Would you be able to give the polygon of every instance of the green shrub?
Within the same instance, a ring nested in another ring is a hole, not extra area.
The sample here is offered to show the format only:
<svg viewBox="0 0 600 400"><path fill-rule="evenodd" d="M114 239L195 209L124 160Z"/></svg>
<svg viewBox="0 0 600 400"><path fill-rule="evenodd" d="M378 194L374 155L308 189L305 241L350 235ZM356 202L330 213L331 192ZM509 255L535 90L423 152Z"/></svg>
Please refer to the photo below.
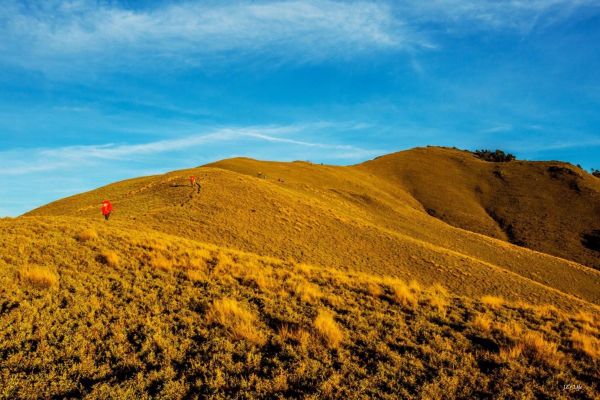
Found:
<svg viewBox="0 0 600 400"><path fill-rule="evenodd" d="M485 161L494 162L509 162L514 160L517 158L513 154L507 153L503 151L498 149L494 151L481 149L483 150L475 150L473 153L475 156Z"/></svg>

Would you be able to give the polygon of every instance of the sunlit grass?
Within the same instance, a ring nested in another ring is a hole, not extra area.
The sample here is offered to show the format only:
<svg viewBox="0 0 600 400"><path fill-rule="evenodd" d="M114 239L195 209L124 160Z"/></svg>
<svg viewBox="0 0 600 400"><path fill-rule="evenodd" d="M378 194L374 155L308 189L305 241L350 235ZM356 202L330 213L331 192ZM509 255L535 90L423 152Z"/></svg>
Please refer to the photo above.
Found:
<svg viewBox="0 0 600 400"><path fill-rule="evenodd" d="M316 331L319 335L329 347L335 348L339 347L344 338L344 334L339 326L335 321L333 316L331 312L323 310L320 310L314 322L314 326Z"/></svg>
<svg viewBox="0 0 600 400"><path fill-rule="evenodd" d="M47 289L58 285L59 280L57 275L53 272L46 268L41 267L37 266L29 266L19 271L19 276L21 280L25 285L40 289Z"/></svg>
<svg viewBox="0 0 600 400"><path fill-rule="evenodd" d="M217 323L227 328L233 337L239 339L244 339L255 344L261 345L265 343L265 337L259 329L257 323L257 317L243 305L233 299L224 298L215 301L207 312L206 319L208 323Z"/></svg>

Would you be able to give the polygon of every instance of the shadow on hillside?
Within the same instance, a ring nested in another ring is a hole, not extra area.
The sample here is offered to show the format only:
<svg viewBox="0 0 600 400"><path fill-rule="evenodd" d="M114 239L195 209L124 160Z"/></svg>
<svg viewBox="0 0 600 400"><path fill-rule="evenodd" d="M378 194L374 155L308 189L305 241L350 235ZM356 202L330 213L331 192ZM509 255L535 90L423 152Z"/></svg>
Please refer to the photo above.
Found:
<svg viewBox="0 0 600 400"><path fill-rule="evenodd" d="M582 238L581 241L582 245L589 249L600 252L600 229L596 230L594 230L588 233L586 233L582 234Z"/></svg>

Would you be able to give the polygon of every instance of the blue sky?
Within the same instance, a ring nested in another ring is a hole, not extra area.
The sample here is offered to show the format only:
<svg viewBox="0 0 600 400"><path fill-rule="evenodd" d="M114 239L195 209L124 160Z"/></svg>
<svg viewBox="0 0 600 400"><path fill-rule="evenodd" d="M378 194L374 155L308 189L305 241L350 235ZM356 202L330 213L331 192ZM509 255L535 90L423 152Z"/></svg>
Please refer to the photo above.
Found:
<svg viewBox="0 0 600 400"><path fill-rule="evenodd" d="M55 199L121 179L200 165L214 160L241 155L262 159L301 160L338 164L354 164L384 153L425 145L442 145L466 148L502 148L526 159L562 159L588 168L600 166L600 4L595 0L516 0L494 1L471 0L319 1L21 1L3 0L0 4L0 215L16 215Z"/></svg>

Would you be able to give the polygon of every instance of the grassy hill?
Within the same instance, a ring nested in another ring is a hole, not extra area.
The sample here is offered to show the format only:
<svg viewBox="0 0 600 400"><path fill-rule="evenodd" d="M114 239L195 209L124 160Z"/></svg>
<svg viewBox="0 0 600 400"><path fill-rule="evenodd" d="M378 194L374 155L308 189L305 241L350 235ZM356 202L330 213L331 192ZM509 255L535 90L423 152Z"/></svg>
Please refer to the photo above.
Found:
<svg viewBox="0 0 600 400"><path fill-rule="evenodd" d="M540 162L516 161L503 163L482 161L469 152L443 148L420 148L393 154L364 163L360 167L380 177L393 182L416 198L430 214L454 226L483 234L600 269L600 249L588 243L591 236L600 229L600 180L579 168L563 162Z"/></svg>
<svg viewBox="0 0 600 400"><path fill-rule="evenodd" d="M337 398L463 398L473 396L486 398L595 398L598 392L600 345L600 275L591 249L581 248L580 233L595 226L574 221L598 214L598 182L580 172L577 197L568 209L549 194L573 190L573 184L547 169L556 164L514 162L498 165L477 160L470 153L430 147L389 155L357 166L339 167L301 163L264 162L240 157L197 168L124 181L55 202L15 219L0 220L0 323L7 328L0 333L0 398L77 397L103 398L288 397ZM115 209L109 222L102 221L98 205L105 198L112 200ZM533 208L531 220L524 220L527 205L537 204L550 216L542 217ZM201 192L189 187L188 176L200 175ZM552 227L563 230L564 243L545 231ZM528 240L515 246L516 237Z"/></svg>

